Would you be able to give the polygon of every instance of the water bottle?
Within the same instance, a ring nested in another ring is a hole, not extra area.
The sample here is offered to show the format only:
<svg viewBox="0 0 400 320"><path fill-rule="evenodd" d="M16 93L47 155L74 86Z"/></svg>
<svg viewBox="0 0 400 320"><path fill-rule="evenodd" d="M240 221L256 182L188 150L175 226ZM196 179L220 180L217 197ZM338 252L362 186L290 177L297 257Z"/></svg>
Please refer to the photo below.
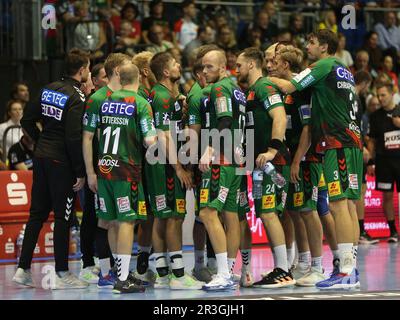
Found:
<svg viewBox="0 0 400 320"><path fill-rule="evenodd" d="M282 188L286 183L286 181L284 177L276 170L274 166L271 162L267 162L264 166L263 170L266 174L270 176L273 182L278 188Z"/></svg>
<svg viewBox="0 0 400 320"><path fill-rule="evenodd" d="M261 199L262 197L262 189L263 175L263 171L259 170L260 169L255 169L253 172L253 185L252 194L254 199Z"/></svg>

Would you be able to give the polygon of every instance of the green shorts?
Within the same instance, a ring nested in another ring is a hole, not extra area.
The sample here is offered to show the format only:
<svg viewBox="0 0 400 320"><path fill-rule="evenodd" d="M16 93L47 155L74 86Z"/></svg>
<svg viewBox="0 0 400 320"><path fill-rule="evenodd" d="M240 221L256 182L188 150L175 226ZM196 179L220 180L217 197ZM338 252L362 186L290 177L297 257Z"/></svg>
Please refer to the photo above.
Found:
<svg viewBox="0 0 400 320"><path fill-rule="evenodd" d="M323 181L322 164L317 162L302 161L300 165L300 170L299 175L301 180L297 184L290 183L286 205L286 209L290 211L317 210L318 192L318 188L321 178Z"/></svg>
<svg viewBox="0 0 400 320"><path fill-rule="evenodd" d="M238 203L241 185L243 177L242 175L237 175L236 172L237 167L213 165L209 171L202 174L202 181L199 194L199 199L200 209L207 207L214 208L219 212L223 211L238 212Z"/></svg>
<svg viewBox="0 0 400 320"><path fill-rule="evenodd" d="M147 185L152 211L156 218L165 219L175 217L184 218L186 214L186 190L182 187L173 167L169 165L158 164L152 165L147 164L146 171Z"/></svg>
<svg viewBox="0 0 400 320"><path fill-rule="evenodd" d="M240 187L238 203L238 210L239 220L247 219L246 215L249 211L250 213L250 208L248 198L248 187L247 182L248 184L248 179L247 175L243 175L245 176L242 176L242 179Z"/></svg>
<svg viewBox="0 0 400 320"><path fill-rule="evenodd" d="M328 190L329 200L332 201L348 198L346 199L359 200L361 193L361 188L363 164L362 150L355 148L342 148L340 149L330 149L325 152L323 163L323 170Z"/></svg>
<svg viewBox="0 0 400 320"><path fill-rule="evenodd" d="M264 173L262 187L263 187L261 199L254 199L254 204L257 217L261 217L261 214L268 213L276 212L280 214L285 208L289 186L290 176L290 165L275 165L276 170L283 175L286 180L286 183L283 188L279 189L272 181L270 176Z"/></svg>
<svg viewBox="0 0 400 320"><path fill-rule="evenodd" d="M146 220L147 218L146 200L144 196L143 187L141 183L131 182L119 180L107 180L100 178L98 180L98 193L96 201L96 210L98 218L105 220L131 221L134 220Z"/></svg>

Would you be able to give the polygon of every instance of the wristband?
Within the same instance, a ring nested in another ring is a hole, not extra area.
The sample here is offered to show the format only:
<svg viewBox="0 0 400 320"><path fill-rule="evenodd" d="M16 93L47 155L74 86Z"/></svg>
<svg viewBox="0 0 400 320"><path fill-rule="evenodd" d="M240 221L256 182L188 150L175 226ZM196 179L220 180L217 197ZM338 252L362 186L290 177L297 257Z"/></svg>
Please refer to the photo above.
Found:
<svg viewBox="0 0 400 320"><path fill-rule="evenodd" d="M285 147L284 146L283 142L278 139L272 139L270 142L269 147L274 149L278 151L282 149L281 148Z"/></svg>
<svg viewBox="0 0 400 320"><path fill-rule="evenodd" d="M367 163L367 166L374 165L375 163L374 159L369 159Z"/></svg>

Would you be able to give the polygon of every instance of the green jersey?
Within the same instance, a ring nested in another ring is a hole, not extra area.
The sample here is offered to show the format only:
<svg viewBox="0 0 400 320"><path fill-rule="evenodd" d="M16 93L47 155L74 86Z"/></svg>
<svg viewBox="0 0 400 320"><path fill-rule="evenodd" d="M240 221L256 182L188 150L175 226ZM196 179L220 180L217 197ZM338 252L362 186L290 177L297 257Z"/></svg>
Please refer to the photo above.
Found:
<svg viewBox="0 0 400 320"><path fill-rule="evenodd" d="M100 118L99 124L100 128L99 155L99 160L98 164L100 177L109 180L123 180L137 182L141 181L142 159L142 150L143 138L156 135L153 120L151 107L146 100L139 96L136 92L127 90L118 90L112 94L110 98L102 103L99 114Z"/></svg>
<svg viewBox="0 0 400 320"><path fill-rule="evenodd" d="M300 139L301 134L303 126L309 124L311 115L310 105L311 95L308 89L305 93L295 92L284 97L284 101L285 109L287 117L287 126L285 134L285 138L287 147L288 147L292 157L295 155Z"/></svg>
<svg viewBox="0 0 400 320"><path fill-rule="evenodd" d="M246 111L246 96L241 90L231 79L226 77L212 85L208 100L205 103L208 113L203 114L205 125L201 128L212 129L217 129L219 119L226 117L232 118L231 132L232 142L235 143L235 137L237 142L232 150L231 159L233 164L235 159L234 155L239 153L243 156L244 141L245 135ZM224 150L223 145L221 142L221 157ZM235 136L235 132L237 129L236 138Z"/></svg>
<svg viewBox="0 0 400 320"><path fill-rule="evenodd" d="M187 96L188 110L189 117L188 120L188 125L201 125L201 105L207 98L211 90L211 85L204 88L201 88L197 81L192 87Z"/></svg>
<svg viewBox="0 0 400 320"><path fill-rule="evenodd" d="M247 114L246 129L254 129L254 159L256 159L259 154L267 152L270 143L272 131L273 120L269 113L272 110L278 107L284 107L282 97L276 85L275 85L267 78L261 76L253 85L249 87L247 97ZM285 165L289 159L287 159L280 157L281 149L274 160L278 160L278 164Z"/></svg>
<svg viewBox="0 0 400 320"><path fill-rule="evenodd" d="M360 129L357 123L357 109L354 77L350 71L335 57L328 57L318 61L300 73L290 81L299 91L312 87L311 114L312 144L317 153L322 153L326 150L348 147L353 147L362 148Z"/></svg>
<svg viewBox="0 0 400 320"><path fill-rule="evenodd" d="M150 94L151 90L142 85L140 85L138 91L138 95L142 97L148 101L150 104L151 102Z"/></svg>
<svg viewBox="0 0 400 320"><path fill-rule="evenodd" d="M160 130L167 131L171 130L172 135L180 133L183 129L182 116L183 118L183 110L180 104L172 94L168 88L159 83L157 83L153 88L151 93L152 103L151 105L153 110L155 123L155 127ZM182 143L183 142L179 142L178 147L177 145L178 151Z"/></svg>
<svg viewBox="0 0 400 320"><path fill-rule="evenodd" d="M99 123L99 114L100 108L103 102L109 98L113 92L113 91L106 86L104 86L91 95L87 101L85 113L83 119L83 131L95 132L98 127Z"/></svg>

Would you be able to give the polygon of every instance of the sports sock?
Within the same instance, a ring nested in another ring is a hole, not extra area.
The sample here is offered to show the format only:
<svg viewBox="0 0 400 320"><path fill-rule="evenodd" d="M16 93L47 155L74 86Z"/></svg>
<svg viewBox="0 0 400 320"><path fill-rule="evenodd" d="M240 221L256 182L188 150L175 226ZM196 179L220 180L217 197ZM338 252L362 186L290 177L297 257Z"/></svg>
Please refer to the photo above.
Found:
<svg viewBox="0 0 400 320"><path fill-rule="evenodd" d="M305 270L309 269L311 260L311 255L310 251L305 251L307 252L299 252L299 261L298 265L300 269Z"/></svg>
<svg viewBox="0 0 400 320"><path fill-rule="evenodd" d="M228 258L228 268L230 273L232 274L234 270L236 259L237 258Z"/></svg>
<svg viewBox="0 0 400 320"><path fill-rule="evenodd" d="M352 272L354 265L353 253L352 252L353 244L351 243L339 243L338 246L339 253L340 259L340 272L349 274Z"/></svg>
<svg viewBox="0 0 400 320"><path fill-rule="evenodd" d="M286 249L286 245L282 245L274 247L274 251L276 259L276 267L288 272L287 255Z"/></svg>
<svg viewBox="0 0 400 320"><path fill-rule="evenodd" d="M195 264L194 268L197 272L198 271L202 269L205 268L205 260L204 256L205 252L204 250L195 250L194 252L195 260Z"/></svg>
<svg viewBox="0 0 400 320"><path fill-rule="evenodd" d="M180 278L180 277L184 276L184 267L183 263L182 250L179 251L169 252L169 254L171 265L172 271L175 276L176 277Z"/></svg>
<svg viewBox="0 0 400 320"><path fill-rule="evenodd" d="M127 278L129 274L129 268L131 257L131 255L117 255L117 257L118 277L120 281L125 281Z"/></svg>
<svg viewBox="0 0 400 320"><path fill-rule="evenodd" d="M228 263L227 252L222 252L224 253L215 254L216 260L217 262L218 274L226 277L230 276L228 265Z"/></svg>
<svg viewBox="0 0 400 320"><path fill-rule="evenodd" d="M243 249L245 250L241 250L242 264L242 272L250 272L251 270L251 249Z"/></svg>
<svg viewBox="0 0 400 320"><path fill-rule="evenodd" d="M323 270L322 265L322 256L318 257L312 257L311 260L311 265L313 269L317 270L317 271L322 273Z"/></svg>

